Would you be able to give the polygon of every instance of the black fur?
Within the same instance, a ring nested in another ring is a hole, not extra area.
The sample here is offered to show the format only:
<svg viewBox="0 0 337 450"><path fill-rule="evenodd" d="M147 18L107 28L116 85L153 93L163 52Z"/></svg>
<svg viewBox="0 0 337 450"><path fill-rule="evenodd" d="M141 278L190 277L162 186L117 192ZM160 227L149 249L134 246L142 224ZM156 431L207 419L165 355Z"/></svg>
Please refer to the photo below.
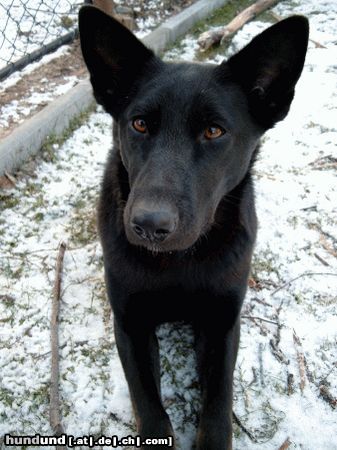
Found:
<svg viewBox="0 0 337 450"><path fill-rule="evenodd" d="M262 134L287 115L294 93L294 89L303 67L308 38L308 23L304 17L294 16L275 25L256 37L247 47L219 66L191 63L164 63L119 23L96 8L86 6L80 10L80 32L83 55L89 70L96 98L114 118L114 146L107 161L99 204L99 232L103 248L107 288L114 315L116 341L129 387L137 422L138 432L143 438L173 435L172 425L161 403L159 360L155 328L160 323L179 320L190 322L194 329L202 396L202 403L196 443L197 449L232 449L232 380L239 340L240 309L245 295L257 225L256 221L251 170Z"/></svg>

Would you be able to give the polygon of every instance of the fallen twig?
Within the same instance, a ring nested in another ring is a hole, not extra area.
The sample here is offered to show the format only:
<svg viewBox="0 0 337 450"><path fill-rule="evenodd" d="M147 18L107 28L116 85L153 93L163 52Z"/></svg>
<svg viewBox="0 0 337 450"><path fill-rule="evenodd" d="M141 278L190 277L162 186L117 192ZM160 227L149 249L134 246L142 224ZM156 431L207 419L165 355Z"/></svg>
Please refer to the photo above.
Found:
<svg viewBox="0 0 337 450"><path fill-rule="evenodd" d="M280 315L281 309L282 311L283 304L283 300L282 300L279 305L276 309L276 313L277 323L278 327L277 327L275 336L276 342L275 342L278 347L279 345L281 336L280 331L281 333Z"/></svg>
<svg viewBox="0 0 337 450"><path fill-rule="evenodd" d="M314 380L313 375L309 369L306 359L303 352L302 345L300 339L296 334L293 329L293 338L297 354L297 358L299 366L300 378L301 379L300 384L301 391L303 391L305 384L305 375L309 381L318 387L321 396L323 400L330 404L331 407L335 409L337 406L337 398L332 395L329 390L326 384L324 379L318 383ZM332 369L329 373L331 373ZM289 389L289 382L288 387Z"/></svg>
<svg viewBox="0 0 337 450"><path fill-rule="evenodd" d="M245 24L249 21L253 19L259 14L275 5L280 0L258 0L257 2L245 9L241 12L228 24L223 28L212 30L202 33L199 37L197 42L203 52L207 50L212 46L220 42L223 43L230 38Z"/></svg>
<svg viewBox="0 0 337 450"><path fill-rule="evenodd" d="M278 323L274 321L264 318L256 316L242 315L240 316L243 318L244 318L252 320L258 320L266 322L274 325L278 325Z"/></svg>
<svg viewBox="0 0 337 450"><path fill-rule="evenodd" d="M331 255L337 258L337 252L333 246L336 247L336 243L334 242L335 243L331 245L327 240L326 235L325 237L322 233L320 237L320 242L323 248Z"/></svg>
<svg viewBox="0 0 337 450"><path fill-rule="evenodd" d="M291 443L291 442L288 437L284 442L279 448L278 450L287 450L289 447Z"/></svg>
<svg viewBox="0 0 337 450"><path fill-rule="evenodd" d="M292 373L288 373L287 380L287 392L288 396L292 395L294 392L294 375Z"/></svg>
<svg viewBox="0 0 337 450"><path fill-rule="evenodd" d="M270 339L269 343L270 345L271 351L272 353L278 361L287 365L289 364L289 360L286 357L282 351L279 347L277 341L274 339Z"/></svg>
<svg viewBox="0 0 337 450"><path fill-rule="evenodd" d="M273 316L276 317L276 323L277 327L274 333L273 337L269 342L272 354L273 354L278 361L287 365L289 364L289 360L288 360L279 346L281 337L281 329L282 325L280 323L280 313L283 306L283 301L282 301L276 310L276 314Z"/></svg>
<svg viewBox="0 0 337 450"><path fill-rule="evenodd" d="M265 386L264 377L263 359L263 348L262 343L259 343L258 350L259 369L261 384L262 388L263 387Z"/></svg>
<svg viewBox="0 0 337 450"><path fill-rule="evenodd" d="M241 421L237 416L234 411L232 412L234 421L240 428L249 438L252 442L257 443L258 443L258 441L251 431L250 431L245 427Z"/></svg>
<svg viewBox="0 0 337 450"><path fill-rule="evenodd" d="M328 267L330 266L330 264L326 262L323 258L316 253L314 253L314 255L316 258L317 259L325 266Z"/></svg>
<svg viewBox="0 0 337 450"><path fill-rule="evenodd" d="M337 406L337 398L332 395L326 385L323 384L319 386L319 389L321 397L327 402L335 409Z"/></svg>
<svg viewBox="0 0 337 450"><path fill-rule="evenodd" d="M269 329L265 326L263 321L256 320L253 318L251 319L254 325L258 327L260 331L263 336L267 336L269 332Z"/></svg>
<svg viewBox="0 0 337 450"><path fill-rule="evenodd" d="M16 186L16 181L15 177L6 171L5 170L4 176L8 179L10 183L12 183L13 186Z"/></svg>
<svg viewBox="0 0 337 450"><path fill-rule="evenodd" d="M306 272L290 280L279 287L270 294L272 296L273 296L278 292L283 289L287 287L295 281L303 277L308 276L337 276L337 273L328 272L324 273L318 272Z"/></svg>
<svg viewBox="0 0 337 450"><path fill-rule="evenodd" d="M297 335L294 329L293 332L293 340L294 342L297 355L297 359L299 367L300 381L300 386L301 392L303 392L306 382L306 370L305 357L304 357L302 345L300 339Z"/></svg>
<svg viewBox="0 0 337 450"><path fill-rule="evenodd" d="M63 427L61 421L59 394L59 351L58 338L59 308L61 289L61 284L63 264L64 256L66 248L66 243L60 242L59 251L57 259L56 268L55 279L53 291L52 309L51 318L51 371L50 394L50 424L56 436L58 436L64 433ZM65 446L56 446L57 450L65 450Z"/></svg>
<svg viewBox="0 0 337 450"><path fill-rule="evenodd" d="M307 378L309 381L310 382L315 384L314 376L313 375L310 369L309 368L306 357L304 355L304 362L306 373Z"/></svg>
<svg viewBox="0 0 337 450"><path fill-rule="evenodd" d="M253 378L251 382L249 383L247 387L248 387L248 388L254 384L256 384L258 380L257 372L255 367L252 367Z"/></svg>
<svg viewBox="0 0 337 450"><path fill-rule="evenodd" d="M269 303L268 304L265 300L257 298L258 297L254 297L253 296L252 301L256 301L256 302L261 304L265 306L272 307L273 307L273 305Z"/></svg>
<svg viewBox="0 0 337 450"><path fill-rule="evenodd" d="M326 384L328 378L335 369L336 367L337 369L337 361L335 362L334 362L332 367L329 371L321 380L319 384Z"/></svg>

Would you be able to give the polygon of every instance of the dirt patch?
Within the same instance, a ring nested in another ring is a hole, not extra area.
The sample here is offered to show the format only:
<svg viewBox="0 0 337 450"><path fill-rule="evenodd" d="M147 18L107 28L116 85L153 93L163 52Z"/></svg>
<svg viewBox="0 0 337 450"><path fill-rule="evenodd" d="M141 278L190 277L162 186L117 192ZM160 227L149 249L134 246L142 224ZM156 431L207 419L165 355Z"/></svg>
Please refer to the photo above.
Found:
<svg viewBox="0 0 337 450"><path fill-rule="evenodd" d="M46 100L32 105L28 99L34 94L44 94L49 91L53 97L52 88L68 83L70 77L75 77L79 81L87 76L87 72L81 56L79 41L77 39L70 47L67 53L54 59L48 63L38 67L30 73L25 75L14 85L7 88L4 92L0 93L0 109L6 106L12 104L15 109L15 115L8 115L7 125L0 129L0 138L7 136L24 119L26 119L45 107L50 102ZM29 107L29 111L26 115L22 112Z"/></svg>

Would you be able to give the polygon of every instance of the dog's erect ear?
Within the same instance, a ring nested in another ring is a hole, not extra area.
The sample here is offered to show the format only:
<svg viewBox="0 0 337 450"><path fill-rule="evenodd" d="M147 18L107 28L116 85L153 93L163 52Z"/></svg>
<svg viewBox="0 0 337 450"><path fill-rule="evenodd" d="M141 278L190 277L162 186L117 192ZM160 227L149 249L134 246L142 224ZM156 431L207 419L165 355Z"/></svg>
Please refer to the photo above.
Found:
<svg viewBox="0 0 337 450"><path fill-rule="evenodd" d="M293 16L272 26L257 36L243 49L223 64L230 69L231 75L241 86L248 97L251 113L264 128L270 128L278 121L283 119L288 113L294 94L294 88L301 74L303 68L308 42L309 27L307 19L302 16Z"/></svg>
<svg viewBox="0 0 337 450"><path fill-rule="evenodd" d="M79 26L81 46L84 59L90 73L91 81L96 99L110 113L114 116L118 115L120 111L127 102L130 92L143 69L150 61L157 59L151 50L146 47L125 27L112 17L93 6L83 6L79 13Z"/></svg>

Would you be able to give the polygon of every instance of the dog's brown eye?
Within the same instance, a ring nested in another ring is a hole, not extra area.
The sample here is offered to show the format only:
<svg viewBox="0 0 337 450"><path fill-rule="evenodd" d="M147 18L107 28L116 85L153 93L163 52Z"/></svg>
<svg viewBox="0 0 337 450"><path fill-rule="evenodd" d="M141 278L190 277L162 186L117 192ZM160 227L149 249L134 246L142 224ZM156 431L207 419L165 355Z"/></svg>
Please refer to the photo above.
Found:
<svg viewBox="0 0 337 450"><path fill-rule="evenodd" d="M134 122L132 123L135 130L141 133L145 133L147 132L147 128L145 120L141 118L138 118L132 121Z"/></svg>
<svg viewBox="0 0 337 450"><path fill-rule="evenodd" d="M204 132L204 137L209 140L218 138L224 134L225 132L223 129L217 126L210 126L206 128Z"/></svg>

